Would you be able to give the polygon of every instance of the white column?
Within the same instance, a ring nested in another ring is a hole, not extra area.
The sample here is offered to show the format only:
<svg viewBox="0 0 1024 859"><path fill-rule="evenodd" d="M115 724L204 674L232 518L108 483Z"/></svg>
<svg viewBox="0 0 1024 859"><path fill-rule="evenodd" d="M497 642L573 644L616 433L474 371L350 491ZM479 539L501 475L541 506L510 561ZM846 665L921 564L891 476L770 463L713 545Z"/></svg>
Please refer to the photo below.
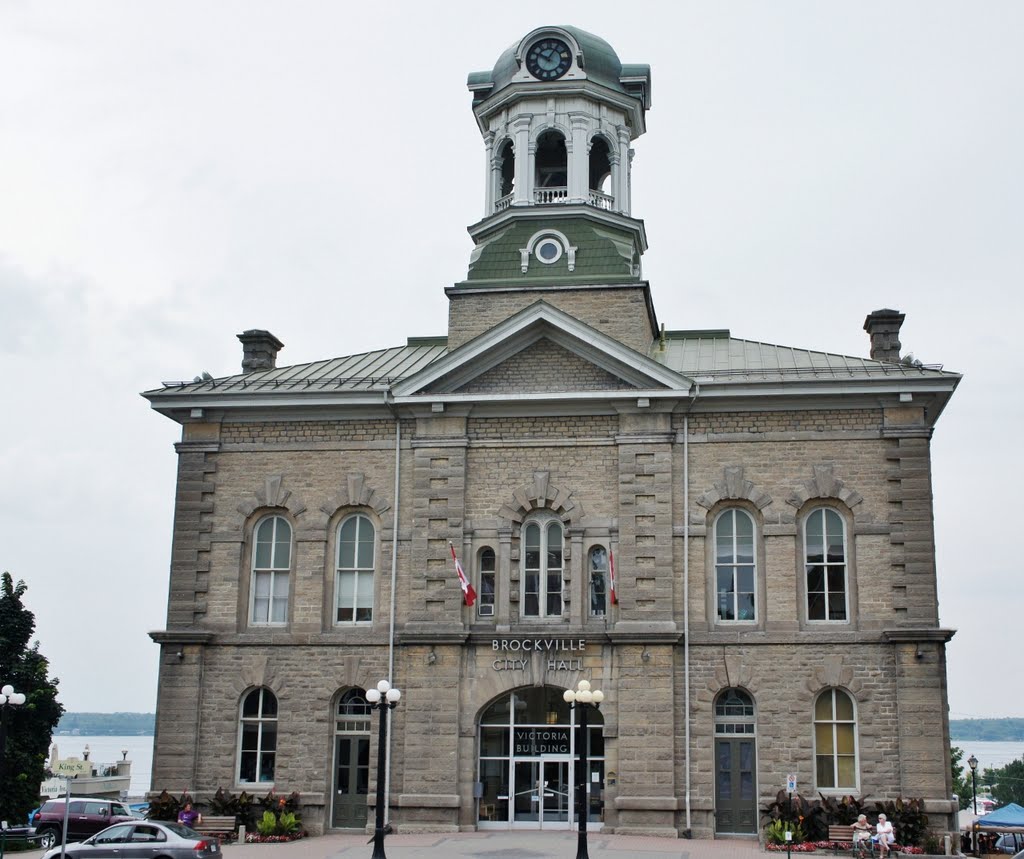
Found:
<svg viewBox="0 0 1024 859"><path fill-rule="evenodd" d="M483 136L485 147L485 205L484 218L493 213L497 193L494 172L494 156L493 147L496 134L492 131L486 131Z"/></svg>
<svg viewBox="0 0 1024 859"><path fill-rule="evenodd" d="M590 148L587 138L587 131L590 123L587 114L570 114L571 142L567 146L568 164L567 189L569 202L584 202L588 200L589 168L589 152Z"/></svg>
<svg viewBox="0 0 1024 859"><path fill-rule="evenodd" d="M624 126L619 126L617 130L618 141L619 169L618 183L615 188L616 208L628 216L631 211L629 196L630 183L629 179L630 165L630 147L631 137L629 129Z"/></svg>
<svg viewBox="0 0 1024 859"><path fill-rule="evenodd" d="M514 205L529 205L532 201L534 180L532 167L533 161L529 137L529 133L532 117L526 116L515 119L511 124L515 137L515 158Z"/></svg>

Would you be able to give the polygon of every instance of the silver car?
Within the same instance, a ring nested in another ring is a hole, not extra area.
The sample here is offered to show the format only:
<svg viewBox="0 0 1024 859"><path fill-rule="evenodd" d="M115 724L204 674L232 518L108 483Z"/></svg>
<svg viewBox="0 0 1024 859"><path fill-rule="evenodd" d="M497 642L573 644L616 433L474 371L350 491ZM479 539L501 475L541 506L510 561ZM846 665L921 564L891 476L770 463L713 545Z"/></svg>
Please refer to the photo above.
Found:
<svg viewBox="0 0 1024 859"><path fill-rule="evenodd" d="M213 856L220 857L221 849L216 837L206 837L191 829L177 823L152 821L118 822L84 841L70 844L65 848L67 859L205 859ZM42 859L59 859L61 851L59 846L46 852Z"/></svg>

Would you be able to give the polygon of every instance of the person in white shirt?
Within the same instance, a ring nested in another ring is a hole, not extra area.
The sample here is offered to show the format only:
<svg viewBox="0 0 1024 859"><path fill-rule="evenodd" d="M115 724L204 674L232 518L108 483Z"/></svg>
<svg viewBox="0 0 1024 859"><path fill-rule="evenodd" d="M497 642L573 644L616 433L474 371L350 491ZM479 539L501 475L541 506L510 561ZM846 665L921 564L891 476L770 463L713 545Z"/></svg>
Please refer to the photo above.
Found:
<svg viewBox="0 0 1024 859"><path fill-rule="evenodd" d="M889 852L889 845L895 842L893 826L884 813L879 815L876 827L876 838L880 851L882 857L887 857Z"/></svg>

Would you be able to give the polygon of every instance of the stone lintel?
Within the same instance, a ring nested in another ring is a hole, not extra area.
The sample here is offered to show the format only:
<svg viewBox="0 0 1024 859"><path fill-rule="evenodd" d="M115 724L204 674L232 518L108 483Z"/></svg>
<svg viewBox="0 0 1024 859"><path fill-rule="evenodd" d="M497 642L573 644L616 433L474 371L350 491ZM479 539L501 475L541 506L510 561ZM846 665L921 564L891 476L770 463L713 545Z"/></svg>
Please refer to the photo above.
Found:
<svg viewBox="0 0 1024 859"><path fill-rule="evenodd" d="M447 808L459 808L461 800L458 794L400 794L397 799L397 806L402 807Z"/></svg>
<svg viewBox="0 0 1024 859"><path fill-rule="evenodd" d="M208 644L215 638L215 634L211 632L200 632L193 630L182 631L174 630L159 630L149 632L150 638L157 644L198 644L203 645Z"/></svg>

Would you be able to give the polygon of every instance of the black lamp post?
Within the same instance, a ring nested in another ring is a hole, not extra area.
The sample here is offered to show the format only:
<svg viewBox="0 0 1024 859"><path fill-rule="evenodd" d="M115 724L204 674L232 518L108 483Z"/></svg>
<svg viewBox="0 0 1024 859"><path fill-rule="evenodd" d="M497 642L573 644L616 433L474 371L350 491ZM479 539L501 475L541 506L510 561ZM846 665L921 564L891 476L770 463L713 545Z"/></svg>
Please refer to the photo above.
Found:
<svg viewBox="0 0 1024 859"><path fill-rule="evenodd" d="M586 680L579 680L576 690L566 690L563 694L563 699L578 713L578 723L580 728L576 786L576 805L578 816L578 846L576 859L589 859L587 839L587 825L589 816L588 749L589 742L588 725L588 714L590 709L598 709L604 698L604 693L600 690L591 690L591 683Z"/></svg>
<svg viewBox="0 0 1024 859"><path fill-rule="evenodd" d="M10 684L6 684L0 690L0 785L2 785L5 777L6 767L5 755L6 751L6 744L8 711L11 707L22 706L26 700L25 694L16 692Z"/></svg>
<svg viewBox="0 0 1024 859"><path fill-rule="evenodd" d="M979 761L972 753L967 762L972 774L972 790L973 812L976 817L977 815L976 780L976 772ZM973 852L977 853L977 830L976 821L972 825L972 848Z"/></svg>
<svg viewBox="0 0 1024 859"><path fill-rule="evenodd" d="M375 830L373 839L374 847L371 859L386 859L384 840L386 834L384 821L385 807L385 792L387 741L387 715L398 703L401 697L400 690L392 687L389 681L381 679L376 688L367 691L366 698L371 708L380 710L376 796Z"/></svg>

